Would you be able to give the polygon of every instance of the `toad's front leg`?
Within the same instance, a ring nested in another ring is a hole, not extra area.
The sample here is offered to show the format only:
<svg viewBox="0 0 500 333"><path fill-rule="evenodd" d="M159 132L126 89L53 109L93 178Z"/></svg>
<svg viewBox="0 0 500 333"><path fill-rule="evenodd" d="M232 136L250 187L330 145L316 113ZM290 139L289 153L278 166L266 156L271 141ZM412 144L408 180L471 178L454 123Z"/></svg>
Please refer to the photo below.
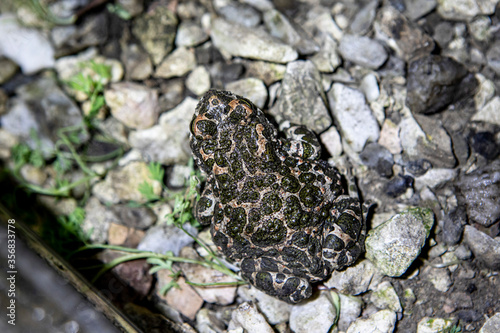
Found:
<svg viewBox="0 0 500 333"><path fill-rule="evenodd" d="M261 258L253 259L246 258L241 262L241 270L242 276L254 286L259 289L270 295L278 298L286 302L294 304L310 297L312 293L312 287L307 279L289 274L278 272L276 265L272 260L268 260L264 257Z"/></svg>

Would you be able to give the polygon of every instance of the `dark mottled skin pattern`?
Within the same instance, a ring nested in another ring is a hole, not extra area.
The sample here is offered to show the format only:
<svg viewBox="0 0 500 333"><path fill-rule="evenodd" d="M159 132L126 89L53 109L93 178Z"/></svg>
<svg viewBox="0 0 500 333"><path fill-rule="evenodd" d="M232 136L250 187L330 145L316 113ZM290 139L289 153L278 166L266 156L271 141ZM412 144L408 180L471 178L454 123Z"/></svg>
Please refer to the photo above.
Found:
<svg viewBox="0 0 500 333"><path fill-rule="evenodd" d="M197 106L190 126L191 134L191 147L196 163L208 176L206 186L195 210L197 217L202 224L210 224L213 241L227 258L240 264L242 276L260 290L291 303L296 303L311 296L312 290L310 282L324 280L333 269L341 269L352 264L363 250L365 231L359 200L345 194L339 173L325 162L318 160L319 144L314 134L302 126L292 126L286 130L287 139L278 139L276 128L267 120L263 112L247 99L228 92L212 90L204 95Z"/></svg>

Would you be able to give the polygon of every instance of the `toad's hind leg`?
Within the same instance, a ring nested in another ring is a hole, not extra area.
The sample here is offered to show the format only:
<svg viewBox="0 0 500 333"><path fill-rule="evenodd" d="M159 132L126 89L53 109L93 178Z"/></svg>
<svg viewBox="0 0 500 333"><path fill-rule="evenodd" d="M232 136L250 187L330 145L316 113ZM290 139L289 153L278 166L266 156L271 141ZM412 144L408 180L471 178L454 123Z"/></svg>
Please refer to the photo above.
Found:
<svg viewBox="0 0 500 333"><path fill-rule="evenodd" d="M241 266L241 270L242 276L254 286L268 294L286 302L294 304L310 297L312 293L312 288L308 280L304 278L265 269L265 265L260 258L254 259L247 258L242 261Z"/></svg>
<svg viewBox="0 0 500 333"><path fill-rule="evenodd" d="M212 221L214 214L214 209L218 201L216 200L211 187L208 182L207 185L200 196L200 200L198 200L195 204L194 210L194 214L196 218L201 225L209 225Z"/></svg>
<svg viewBox="0 0 500 333"><path fill-rule="evenodd" d="M366 231L364 226L362 212L359 199L345 195L341 195L333 203L333 207L330 212L330 215L325 223L323 231L323 259L330 264L333 269L339 270L354 263L364 249L364 243Z"/></svg>

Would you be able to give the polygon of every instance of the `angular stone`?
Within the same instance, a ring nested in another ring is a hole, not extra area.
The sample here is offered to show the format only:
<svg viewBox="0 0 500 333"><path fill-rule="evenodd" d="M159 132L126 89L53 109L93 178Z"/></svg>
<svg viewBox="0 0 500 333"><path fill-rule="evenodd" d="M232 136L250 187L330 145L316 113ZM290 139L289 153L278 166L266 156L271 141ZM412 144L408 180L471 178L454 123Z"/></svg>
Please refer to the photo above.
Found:
<svg viewBox="0 0 500 333"><path fill-rule="evenodd" d="M311 37L298 25L277 10L272 9L265 12L263 16L263 20L271 35L278 38L296 49L301 54L310 54L319 50L319 48Z"/></svg>
<svg viewBox="0 0 500 333"><path fill-rule="evenodd" d="M427 333L444 332L451 329L453 325L454 320L450 319L423 317L419 322L417 328L417 333Z"/></svg>
<svg viewBox="0 0 500 333"><path fill-rule="evenodd" d="M158 66L154 74L157 77L163 78L165 79L175 77L179 77L183 76L187 73L192 70L196 67L196 61L193 49L188 49L184 47L179 47L166 57Z"/></svg>
<svg viewBox="0 0 500 333"><path fill-rule="evenodd" d="M481 121L495 125L500 126L500 96L495 96L487 103L477 112L473 116L471 119L473 121Z"/></svg>
<svg viewBox="0 0 500 333"><path fill-rule="evenodd" d="M54 145L59 140L58 131L63 128L73 126L82 126L83 118L79 109L75 104L58 86L54 79L42 77L30 83L23 85L16 89L17 97L13 98L10 110L0 118L3 128L7 129L10 133L16 135L21 141L25 142L33 149L41 149L41 151L49 156L53 154ZM38 140L34 140L31 134L33 130ZM86 140L86 135L79 135L82 141Z"/></svg>
<svg viewBox="0 0 500 333"><path fill-rule="evenodd" d="M376 32L376 37L386 42L396 53L399 57L407 61L413 58L417 58L424 55L428 55L434 48L434 43L432 38L412 23L402 14L397 10L389 5L379 10L376 21L374 25Z"/></svg>
<svg viewBox="0 0 500 333"><path fill-rule="evenodd" d="M277 101L273 107L269 112L273 115L279 124L287 120L293 123L305 125L310 129L316 132L321 132L330 126L332 121L325 104L326 99L321 84L321 78L319 72L311 61L296 61L288 64L285 76L282 82L281 93Z"/></svg>
<svg viewBox="0 0 500 333"><path fill-rule="evenodd" d="M473 76L467 72L466 68L451 58L432 55L413 60L409 65L407 84L407 97L406 102L411 111L415 113L431 114L440 111L451 103L460 99L465 98L473 94L477 86L477 82Z"/></svg>
<svg viewBox="0 0 500 333"><path fill-rule="evenodd" d="M156 65L160 63L164 58L173 48L173 43L175 38L178 21L176 15L165 6L152 6L152 8L144 13L133 21L132 28L133 33L141 42L143 46L151 56L154 64Z"/></svg>
<svg viewBox="0 0 500 333"><path fill-rule="evenodd" d="M341 40L339 46L339 51L344 59L364 67L372 69L378 69L386 60L388 55L382 45L378 42L366 36L344 35Z"/></svg>
<svg viewBox="0 0 500 333"><path fill-rule="evenodd" d="M496 0L483 0L479 1L473 0L437 0L438 4L437 11L444 19L451 20L469 20L480 14L485 15L490 15L494 13L496 5L499 2Z"/></svg>
<svg viewBox="0 0 500 333"><path fill-rule="evenodd" d="M158 102L158 94L156 90L147 87L133 82L122 82L113 84L110 89L106 90L104 96L107 104L110 108L113 116L127 126L136 129L145 129L151 127L157 120L159 111Z"/></svg>
<svg viewBox="0 0 500 333"><path fill-rule="evenodd" d="M381 310L369 316L369 318L356 320L353 324L350 325L346 332L347 333L375 332L393 332L395 327L396 321L396 313L390 310ZM376 331L373 330L376 329Z"/></svg>
<svg viewBox="0 0 500 333"><path fill-rule="evenodd" d="M292 331L298 333L321 332L327 332L334 322L336 317L336 309L324 292L317 298L313 300L299 304L293 306L290 315L290 327Z"/></svg>
<svg viewBox="0 0 500 333"><path fill-rule="evenodd" d="M229 83L225 86L226 89L238 95L243 96L253 102L257 106L262 109L263 109L268 98L268 94L267 89L264 83L260 80L256 78L247 78L243 79Z"/></svg>
<svg viewBox="0 0 500 333"><path fill-rule="evenodd" d="M387 276L397 277L405 273L408 268L420 253L421 249L425 244L427 238L434 223L433 213L429 209L413 208L396 215L376 228L369 231L365 244L366 246L366 257L373 262L376 267Z"/></svg>
<svg viewBox="0 0 500 333"><path fill-rule="evenodd" d="M228 56L240 56L246 58L262 60L280 63L286 63L297 59L298 54L291 46L284 44L262 31L241 26L237 24L232 24L220 18L216 18L212 22L211 37L214 44L222 53Z"/></svg>
<svg viewBox="0 0 500 333"><path fill-rule="evenodd" d="M150 172L145 162L132 162L121 168L115 169L109 172L104 180L94 185L91 192L103 202L116 204L120 202L135 201L145 203L147 200L139 190L140 185L145 182L150 183L153 188L154 193L157 195L161 195L161 184L156 180L150 180Z"/></svg>
<svg viewBox="0 0 500 333"><path fill-rule="evenodd" d="M339 83L334 83L333 87L328 93L328 97L330 104L331 110L339 125L342 136L352 148L355 152L360 152L367 142L377 142L380 133L378 124L370 108L366 103L364 95L359 91Z"/></svg>
<svg viewBox="0 0 500 333"><path fill-rule="evenodd" d="M197 104L197 100L187 96L183 102L173 109L162 114L159 119L158 124L148 129L131 132L129 136L130 145L135 148L141 151L141 154L149 160L159 162L162 164L169 165L177 163L186 163L191 155L191 150L189 146L189 125L195 108Z"/></svg>
<svg viewBox="0 0 500 333"><path fill-rule="evenodd" d="M228 326L228 331L235 331L239 330L240 331L254 332L271 333L275 332L267 322L265 318L258 310L255 304L245 302L240 304L237 309L233 310L231 316L231 320Z"/></svg>
<svg viewBox="0 0 500 333"><path fill-rule="evenodd" d="M487 165L467 174L462 174L456 184L461 194L458 197L459 202L466 207L468 218L473 222L489 227L500 220L500 206L498 200L500 196L500 161L496 160Z"/></svg>
<svg viewBox="0 0 500 333"><path fill-rule="evenodd" d="M377 286L377 287L373 289L370 296L370 300L377 308L382 309L389 309L395 312L402 313L402 307L398 296L394 288L389 281L384 281Z"/></svg>
<svg viewBox="0 0 500 333"><path fill-rule="evenodd" d="M479 259L485 266L494 270L500 270L500 240L492 238L486 234L469 225L468 224L465 228L463 237L465 242L472 251L475 257Z"/></svg>

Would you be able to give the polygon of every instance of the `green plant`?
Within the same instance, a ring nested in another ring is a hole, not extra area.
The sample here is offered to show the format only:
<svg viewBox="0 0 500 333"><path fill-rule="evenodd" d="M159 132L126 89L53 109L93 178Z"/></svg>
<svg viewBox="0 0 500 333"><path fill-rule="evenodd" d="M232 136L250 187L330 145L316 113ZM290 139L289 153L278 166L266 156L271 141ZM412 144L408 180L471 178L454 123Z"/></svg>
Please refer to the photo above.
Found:
<svg viewBox="0 0 500 333"><path fill-rule="evenodd" d="M140 184L138 189L141 194L146 198L148 202L159 200L161 197L154 193L154 189L152 183L145 181ZM160 163L152 162L148 164L148 169L150 173L150 179L155 180L159 182L163 185L164 171Z"/></svg>
<svg viewBox="0 0 500 333"><path fill-rule="evenodd" d="M52 24L59 25L67 25L74 24L77 18L75 14L69 17L60 17L53 14L41 0L26 0L24 1L20 0L17 2L23 2L40 18Z"/></svg>
<svg viewBox="0 0 500 333"><path fill-rule="evenodd" d="M132 17L132 15L121 5L119 3L115 4L108 3L106 8L109 12L114 14L124 20L130 20Z"/></svg>
<svg viewBox="0 0 500 333"><path fill-rule="evenodd" d="M458 333L462 332L462 329L460 325L456 324L452 326L444 329L441 331L439 332L448 333Z"/></svg>
<svg viewBox="0 0 500 333"><path fill-rule="evenodd" d="M100 63L97 63L93 60L81 63L80 66L82 70L88 68L95 75L88 74L84 75L82 71L75 75L65 82L71 89L84 93L90 102L90 109L88 115L84 116L88 127L92 127L92 122L100 109L105 105L104 90L105 84L111 79L111 66Z"/></svg>

